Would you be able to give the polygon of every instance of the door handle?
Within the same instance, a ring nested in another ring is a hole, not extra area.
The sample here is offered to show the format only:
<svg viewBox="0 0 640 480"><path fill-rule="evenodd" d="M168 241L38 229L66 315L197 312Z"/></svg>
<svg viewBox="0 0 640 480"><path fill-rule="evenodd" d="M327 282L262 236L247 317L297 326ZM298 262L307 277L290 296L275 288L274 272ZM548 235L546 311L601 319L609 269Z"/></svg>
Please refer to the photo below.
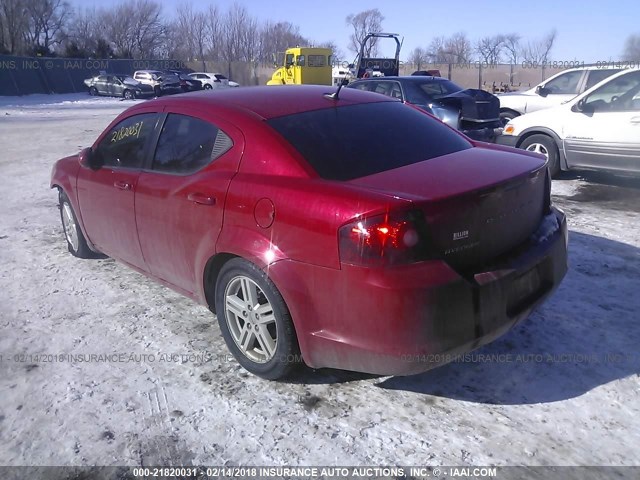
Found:
<svg viewBox="0 0 640 480"><path fill-rule="evenodd" d="M216 201L215 197L212 197L202 193L195 192L188 194L187 199L195 203L205 205L215 205Z"/></svg>
<svg viewBox="0 0 640 480"><path fill-rule="evenodd" d="M122 190L130 190L132 189L132 185L131 184L124 181L115 181L114 184L115 187Z"/></svg>

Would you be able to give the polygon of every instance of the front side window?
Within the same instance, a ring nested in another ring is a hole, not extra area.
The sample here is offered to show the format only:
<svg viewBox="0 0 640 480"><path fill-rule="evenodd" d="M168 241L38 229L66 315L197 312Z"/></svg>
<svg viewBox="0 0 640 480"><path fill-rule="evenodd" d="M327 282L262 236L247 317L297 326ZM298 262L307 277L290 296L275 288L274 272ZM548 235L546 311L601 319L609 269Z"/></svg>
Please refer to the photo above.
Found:
<svg viewBox="0 0 640 480"><path fill-rule="evenodd" d="M302 67L305 66L305 56L303 55L299 55L297 58L297 65Z"/></svg>
<svg viewBox="0 0 640 480"><path fill-rule="evenodd" d="M593 111L635 111L640 109L640 71L618 77L603 85L590 94L583 100L585 107Z"/></svg>
<svg viewBox="0 0 640 480"><path fill-rule="evenodd" d="M201 119L179 114L169 114L162 129L154 157L152 169L160 172L185 175L196 172L229 150L233 145L231 140L224 132L214 125Z"/></svg>
<svg viewBox="0 0 640 480"><path fill-rule="evenodd" d="M120 122L113 128L103 138L96 148L95 153L99 162L102 166L120 168L140 168L144 161L145 147L148 140L155 127L158 115L154 113L134 115Z"/></svg>
<svg viewBox="0 0 640 480"><path fill-rule="evenodd" d="M578 94L578 86L583 73L582 71L572 71L559 76L545 84L545 88L549 91L550 94Z"/></svg>

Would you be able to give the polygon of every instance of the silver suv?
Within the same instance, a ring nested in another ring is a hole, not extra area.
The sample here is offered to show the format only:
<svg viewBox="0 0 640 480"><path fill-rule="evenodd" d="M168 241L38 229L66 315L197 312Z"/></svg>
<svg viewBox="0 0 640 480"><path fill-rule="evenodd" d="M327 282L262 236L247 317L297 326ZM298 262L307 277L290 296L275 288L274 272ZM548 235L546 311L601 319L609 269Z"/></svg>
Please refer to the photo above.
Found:
<svg viewBox="0 0 640 480"><path fill-rule="evenodd" d="M509 120L523 114L556 106L575 97L612 75L622 70L621 68L615 68L591 66L565 70L547 79L533 88L522 92L512 92L497 95L500 100L500 117L505 125Z"/></svg>
<svg viewBox="0 0 640 480"><path fill-rule="evenodd" d="M180 80L178 76L174 74L153 70L139 70L134 72L133 78L143 84L149 85L153 88L156 95L158 96L164 93L173 93L181 91Z"/></svg>

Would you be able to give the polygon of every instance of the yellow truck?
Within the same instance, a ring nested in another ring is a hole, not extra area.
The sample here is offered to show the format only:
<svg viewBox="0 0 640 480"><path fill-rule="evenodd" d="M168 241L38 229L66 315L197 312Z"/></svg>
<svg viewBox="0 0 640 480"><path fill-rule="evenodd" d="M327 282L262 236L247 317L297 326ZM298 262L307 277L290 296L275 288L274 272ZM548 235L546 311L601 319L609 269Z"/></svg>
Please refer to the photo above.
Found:
<svg viewBox="0 0 640 480"><path fill-rule="evenodd" d="M282 64L273 74L267 85L311 84L324 85L332 85L332 69L331 60L332 50L327 48L309 47L297 47L293 48L289 48L284 52Z"/></svg>

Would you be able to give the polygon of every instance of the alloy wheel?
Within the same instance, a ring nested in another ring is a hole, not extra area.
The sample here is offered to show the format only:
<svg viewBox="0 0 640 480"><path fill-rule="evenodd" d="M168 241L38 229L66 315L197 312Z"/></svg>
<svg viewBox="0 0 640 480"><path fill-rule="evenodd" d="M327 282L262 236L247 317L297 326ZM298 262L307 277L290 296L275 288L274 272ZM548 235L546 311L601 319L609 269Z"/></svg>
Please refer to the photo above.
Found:
<svg viewBox="0 0 640 480"><path fill-rule="evenodd" d="M546 147L543 145L539 143L532 143L531 145L527 146L526 151L528 151L544 155L547 160L549 159L549 153Z"/></svg>
<svg viewBox="0 0 640 480"><path fill-rule="evenodd" d="M266 363L274 357L277 346L277 327L276 320L272 305L263 290L249 277L241 275L233 278L228 284L225 290L225 318L232 337L239 350L250 360L257 363Z"/></svg>
<svg viewBox="0 0 640 480"><path fill-rule="evenodd" d="M79 245L79 241L77 233L77 228L73 213L70 205L65 202L62 207L62 217L65 235L67 240L73 249L77 252Z"/></svg>

